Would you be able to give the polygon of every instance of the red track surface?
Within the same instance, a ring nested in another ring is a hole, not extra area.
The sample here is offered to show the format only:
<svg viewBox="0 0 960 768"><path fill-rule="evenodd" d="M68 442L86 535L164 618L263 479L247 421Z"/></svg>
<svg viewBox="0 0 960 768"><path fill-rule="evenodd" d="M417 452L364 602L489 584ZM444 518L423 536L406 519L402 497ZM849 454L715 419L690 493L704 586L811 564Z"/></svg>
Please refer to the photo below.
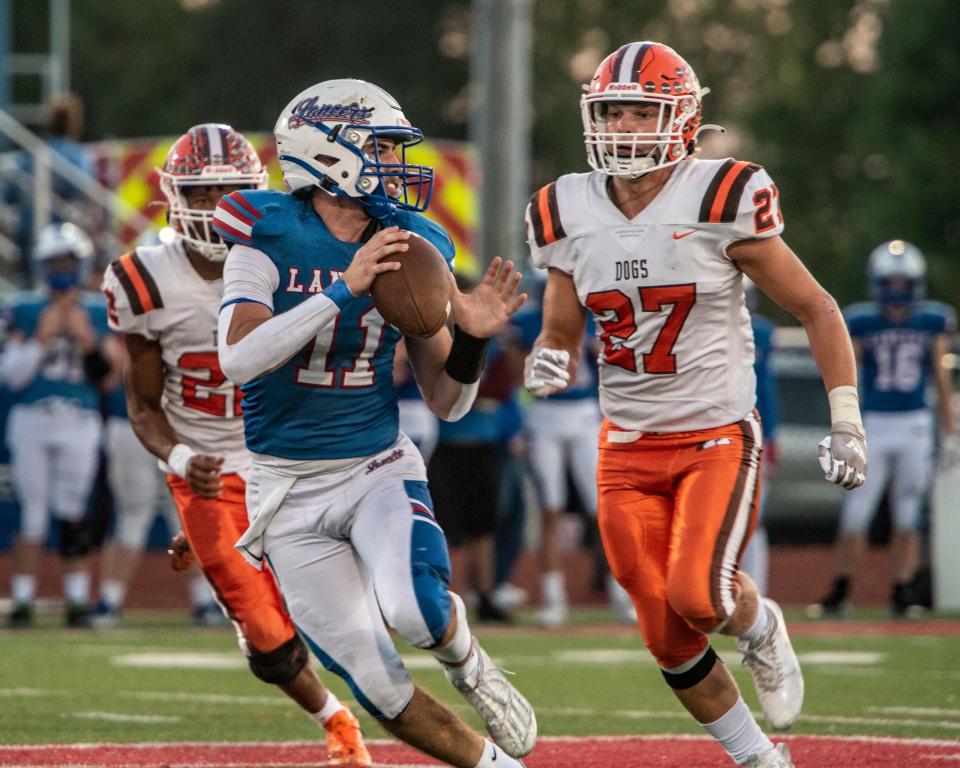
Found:
<svg viewBox="0 0 960 768"><path fill-rule="evenodd" d="M223 744L198 743L126 745L114 744L88 745L58 745L0 747L0 766L69 766L73 768L112 768L118 766L142 768L247 768L254 766L277 768L313 768L324 765L322 749L315 743L265 743ZM526 759L527 768L717 768L732 766L718 746L705 737L657 736L651 737L565 738L542 738L533 754ZM787 738L798 768L934 768L960 763L960 741L798 736ZM437 765L413 750L395 743L377 740L370 743L370 749L377 766L416 768Z"/></svg>

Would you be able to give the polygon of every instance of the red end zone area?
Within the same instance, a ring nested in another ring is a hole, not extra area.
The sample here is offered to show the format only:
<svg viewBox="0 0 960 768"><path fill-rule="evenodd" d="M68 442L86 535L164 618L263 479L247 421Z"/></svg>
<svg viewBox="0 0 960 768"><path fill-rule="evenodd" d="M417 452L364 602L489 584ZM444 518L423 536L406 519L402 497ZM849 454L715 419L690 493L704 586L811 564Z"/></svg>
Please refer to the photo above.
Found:
<svg viewBox="0 0 960 768"><path fill-rule="evenodd" d="M0 747L0 766L69 766L73 768L99 768L121 766L141 768L244 768L255 766L278 768L314 768L325 765L322 747L315 743L209 743L57 745ZM598 738L546 737L539 740L537 750L524 761L528 768L677 768L718 768L729 765L721 749L706 737L665 735L644 737L602 737ZM960 764L960 741L858 737L795 736L784 739L790 745L797 768L918 768ZM394 742L375 740L368 743L376 766L384 768L426 768L440 763L427 760L417 752Z"/></svg>

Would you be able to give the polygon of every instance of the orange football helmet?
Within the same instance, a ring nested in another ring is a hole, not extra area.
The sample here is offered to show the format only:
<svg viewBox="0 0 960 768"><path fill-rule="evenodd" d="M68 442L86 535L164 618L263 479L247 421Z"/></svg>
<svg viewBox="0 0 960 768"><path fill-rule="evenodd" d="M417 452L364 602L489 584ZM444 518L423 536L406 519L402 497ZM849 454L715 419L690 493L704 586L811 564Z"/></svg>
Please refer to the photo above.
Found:
<svg viewBox="0 0 960 768"><path fill-rule="evenodd" d="M227 247L212 229L214 211L190 208L184 193L191 186L223 186L241 188L267 188L267 175L253 146L245 136L228 125L209 123L192 127L175 142L168 152L162 169L158 169L161 189L167 200L170 225L179 240L212 261L223 261L227 254Z"/></svg>
<svg viewBox="0 0 960 768"><path fill-rule="evenodd" d="M697 76L688 63L670 47L657 42L633 42L620 47L601 62L581 99L581 110L588 161L595 170L609 175L636 178L646 173L675 164L693 151L698 133L707 126L701 126L702 112L702 98L709 90L700 86ZM657 131L640 133L617 133L606 129L606 106L612 102L654 104L660 109Z"/></svg>

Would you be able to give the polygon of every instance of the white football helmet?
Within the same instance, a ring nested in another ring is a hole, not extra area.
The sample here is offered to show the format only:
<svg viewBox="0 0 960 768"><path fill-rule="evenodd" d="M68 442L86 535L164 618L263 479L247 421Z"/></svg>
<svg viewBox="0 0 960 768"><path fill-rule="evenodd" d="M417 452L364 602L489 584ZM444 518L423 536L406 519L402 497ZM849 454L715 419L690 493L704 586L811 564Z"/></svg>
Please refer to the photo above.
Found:
<svg viewBox="0 0 960 768"><path fill-rule="evenodd" d="M61 255L72 255L81 262L89 258L93 253L93 244L88 235L79 227L71 223L50 224L39 233L33 253L35 260L41 263Z"/></svg>
<svg viewBox="0 0 960 768"><path fill-rule="evenodd" d="M50 289L56 291L66 291L78 285L88 270L94 247L90 238L82 229L71 223L50 224L40 231L33 252L33 257L42 270L43 278ZM50 261L62 256L72 256L75 261L52 265Z"/></svg>
<svg viewBox="0 0 960 768"><path fill-rule="evenodd" d="M175 142L168 152L163 168L158 170L161 189L168 202L169 223L177 238L211 261L224 261L229 250L212 228L214 210L189 208L184 188L200 186L220 186L263 189L267 187L267 175L253 146L245 136L228 125L209 123L192 127Z"/></svg>
<svg viewBox="0 0 960 768"><path fill-rule="evenodd" d="M876 247L869 256L867 270L872 294L875 299L887 305L903 306L924 298L926 290L926 263L923 254L918 247L904 240L890 240Z"/></svg>
<svg viewBox="0 0 960 768"><path fill-rule="evenodd" d="M361 80L338 79L321 82L300 93L283 109L274 129L280 166L289 189L294 193L317 187L332 194L361 200L371 215L380 218L396 208L418 211L425 210L429 203L433 185L433 168L407 163L406 149L423 141L422 131L411 126L394 98L381 88ZM399 163L381 161L378 139L394 141Z"/></svg>

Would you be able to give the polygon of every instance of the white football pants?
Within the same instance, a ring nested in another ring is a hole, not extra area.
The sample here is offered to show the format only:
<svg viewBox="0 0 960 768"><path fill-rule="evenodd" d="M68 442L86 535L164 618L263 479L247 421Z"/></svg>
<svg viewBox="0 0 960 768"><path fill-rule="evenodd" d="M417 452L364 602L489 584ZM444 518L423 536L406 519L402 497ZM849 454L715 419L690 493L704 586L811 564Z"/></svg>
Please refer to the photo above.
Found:
<svg viewBox="0 0 960 768"><path fill-rule="evenodd" d="M267 466L255 456L247 484L247 506L252 521L279 503L262 533L263 551L276 578L295 624L325 668L343 677L363 707L377 719L392 719L401 713L413 695L413 684L387 630L387 624L416 647L429 648L441 641L451 618L451 602L448 592L450 565L445 536L434 518L423 459L410 439L402 434L394 444L378 454L352 462L302 462L295 466ZM311 465L320 471L304 473Z"/></svg>
<svg viewBox="0 0 960 768"><path fill-rule="evenodd" d="M163 516L171 536L180 530L181 525L177 511L166 486L164 474L159 467L157 459L145 449L136 436L128 419L111 415L107 420L105 441L108 480L114 503L115 525L113 536L114 540L130 548L139 550L143 548L155 513L159 511Z"/></svg>
<svg viewBox="0 0 960 768"><path fill-rule="evenodd" d="M601 421L598 403L592 397L579 400L537 400L530 404L525 411L525 425L530 441L530 464L538 487L542 506L551 509L564 509L567 503L566 470L568 466L580 497L588 513L595 517L597 512L596 470L598 458L597 438Z"/></svg>
<svg viewBox="0 0 960 768"><path fill-rule="evenodd" d="M841 516L840 533L861 533L866 530L889 484L891 492L890 501L894 530L915 531L918 525L922 503L933 468L934 431L932 414L928 409L905 412L865 412L863 418L867 441L868 472L864 485L846 494Z"/></svg>
<svg viewBox="0 0 960 768"><path fill-rule="evenodd" d="M21 513L20 535L29 542L44 542L49 526L50 512L60 520L78 521L85 514L98 467L102 422L99 412L80 408L66 401L48 400L33 404L20 404L13 407L9 415L6 438L11 457L11 474Z"/></svg>

